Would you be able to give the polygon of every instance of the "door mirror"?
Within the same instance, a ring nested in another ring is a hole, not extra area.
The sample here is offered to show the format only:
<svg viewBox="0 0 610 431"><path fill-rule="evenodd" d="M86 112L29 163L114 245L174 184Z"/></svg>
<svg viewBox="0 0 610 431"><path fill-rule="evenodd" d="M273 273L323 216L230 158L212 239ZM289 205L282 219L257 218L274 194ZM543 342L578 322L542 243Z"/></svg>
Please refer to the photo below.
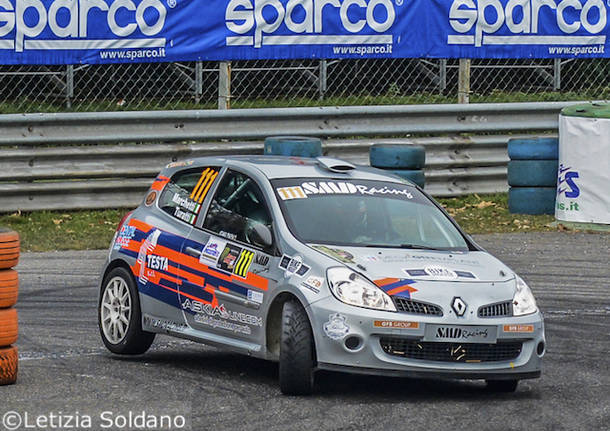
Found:
<svg viewBox="0 0 610 431"><path fill-rule="evenodd" d="M251 222L250 226L247 229L247 234L249 242L253 244L262 248L268 248L272 245L273 241L271 230L265 225L261 223L257 222Z"/></svg>

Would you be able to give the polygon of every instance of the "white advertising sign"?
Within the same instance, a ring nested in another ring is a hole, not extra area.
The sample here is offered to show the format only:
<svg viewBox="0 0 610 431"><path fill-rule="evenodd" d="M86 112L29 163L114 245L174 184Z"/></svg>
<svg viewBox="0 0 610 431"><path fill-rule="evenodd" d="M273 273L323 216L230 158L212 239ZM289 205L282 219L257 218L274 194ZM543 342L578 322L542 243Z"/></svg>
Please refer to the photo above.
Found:
<svg viewBox="0 0 610 431"><path fill-rule="evenodd" d="M555 218L560 221L610 224L610 119L575 117L560 115L559 122L559 164Z"/></svg>

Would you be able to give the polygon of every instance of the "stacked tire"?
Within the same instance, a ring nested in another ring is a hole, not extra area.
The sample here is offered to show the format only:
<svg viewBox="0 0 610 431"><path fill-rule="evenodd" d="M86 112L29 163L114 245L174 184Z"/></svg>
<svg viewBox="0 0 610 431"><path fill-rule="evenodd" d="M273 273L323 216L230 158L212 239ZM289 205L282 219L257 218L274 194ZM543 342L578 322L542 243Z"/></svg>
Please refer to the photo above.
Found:
<svg viewBox="0 0 610 431"><path fill-rule="evenodd" d="M13 345L18 339L18 318L17 311L14 307L17 301L19 280L17 270L11 269L18 264L20 248L20 241L17 233L8 229L0 228L0 386L16 383L18 368L18 355L17 348Z"/></svg>
<svg viewBox="0 0 610 431"><path fill-rule="evenodd" d="M271 155L314 158L317 157L322 156L322 143L320 139L311 137L289 136L278 136L276 137L269 137L265 139L264 148L264 155Z"/></svg>
<svg viewBox="0 0 610 431"><path fill-rule="evenodd" d="M556 188L558 169L558 138L534 138L532 139L511 139L508 143L508 153L510 160L508 165L509 213L538 215L543 214L554 214L555 210Z"/></svg>
<svg viewBox="0 0 610 431"><path fill-rule="evenodd" d="M418 185L423 189L425 185L425 178L423 169L425 165L425 150L424 146L403 144L375 144L370 147L370 163L372 167L378 168L389 171L389 172Z"/></svg>

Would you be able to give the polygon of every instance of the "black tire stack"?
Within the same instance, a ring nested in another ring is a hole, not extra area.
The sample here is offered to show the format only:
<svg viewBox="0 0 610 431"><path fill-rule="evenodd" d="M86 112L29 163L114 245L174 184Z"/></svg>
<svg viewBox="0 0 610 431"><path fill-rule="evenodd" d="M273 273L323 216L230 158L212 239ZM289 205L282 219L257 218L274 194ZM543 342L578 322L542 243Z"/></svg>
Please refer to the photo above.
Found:
<svg viewBox="0 0 610 431"><path fill-rule="evenodd" d="M408 180L422 188L425 186L425 178L423 169L425 165L425 150L424 146L403 144L375 144L370 147L370 163L372 167L383 169L404 179Z"/></svg>
<svg viewBox="0 0 610 431"><path fill-rule="evenodd" d="M16 383L18 368L18 349L13 345L18 339L18 316L17 311L14 307L18 298L18 287L19 283L17 271L11 269L18 264L20 249L20 242L19 235L10 229L0 228L0 385L7 385Z"/></svg>
<svg viewBox="0 0 610 431"><path fill-rule="evenodd" d="M264 148L264 155L271 155L314 158L317 157L322 156L322 143L320 139L310 137L288 136L279 136L277 137L269 137L265 139Z"/></svg>
<svg viewBox="0 0 610 431"><path fill-rule="evenodd" d="M508 166L509 201L509 213L538 215L543 214L554 214L555 210L556 188L558 168L558 138L534 138L530 139L511 139L508 143L508 153L510 160Z"/></svg>

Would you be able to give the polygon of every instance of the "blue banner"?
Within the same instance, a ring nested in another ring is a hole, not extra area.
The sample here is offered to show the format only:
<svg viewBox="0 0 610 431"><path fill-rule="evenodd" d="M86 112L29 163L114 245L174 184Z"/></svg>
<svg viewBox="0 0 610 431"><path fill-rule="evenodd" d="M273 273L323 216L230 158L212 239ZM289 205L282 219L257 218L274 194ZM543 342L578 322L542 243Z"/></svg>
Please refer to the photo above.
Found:
<svg viewBox="0 0 610 431"><path fill-rule="evenodd" d="M0 64L80 64L212 60L374 58L546 58L607 57L608 12L610 0L0 0Z"/></svg>

